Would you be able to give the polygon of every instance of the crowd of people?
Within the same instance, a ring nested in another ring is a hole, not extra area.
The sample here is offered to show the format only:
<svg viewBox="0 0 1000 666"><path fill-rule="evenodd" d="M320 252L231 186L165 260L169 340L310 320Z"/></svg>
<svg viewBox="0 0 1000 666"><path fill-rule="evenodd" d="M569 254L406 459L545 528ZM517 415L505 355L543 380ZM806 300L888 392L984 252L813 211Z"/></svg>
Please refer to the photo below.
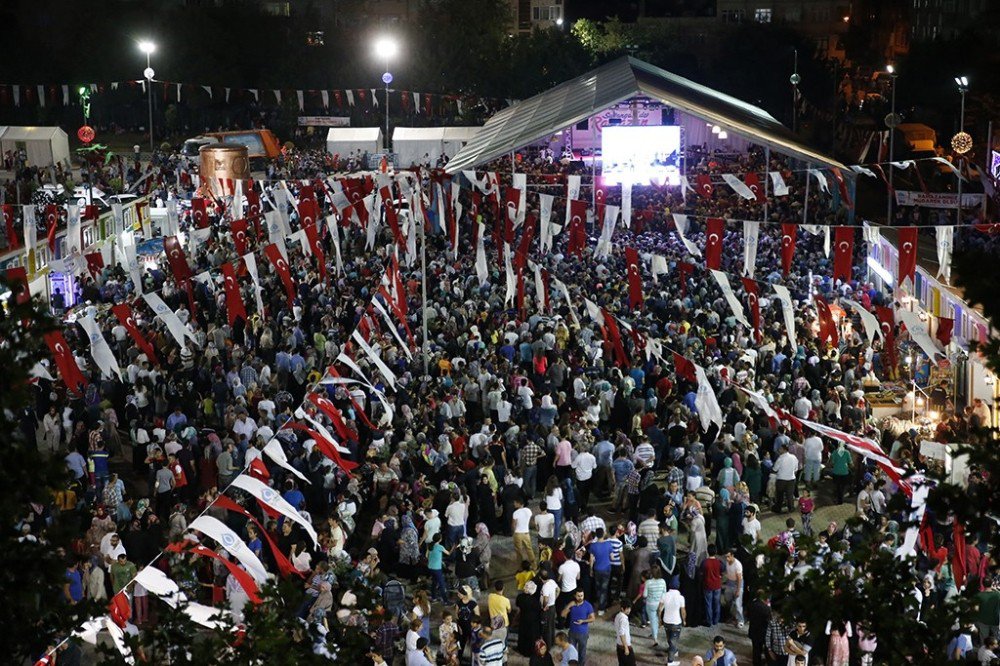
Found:
<svg viewBox="0 0 1000 666"><path fill-rule="evenodd" d="M796 305L797 344L789 344L779 301L761 294L761 339L739 324L710 274L699 269L678 279L677 264L690 258L672 226L671 212L689 215L688 239L703 246L705 216L759 219L763 207L717 188L711 200L653 186L634 189L632 223L619 225L613 251L604 259L568 255L563 232L549 256L530 253L553 277L547 307L529 278L522 309L505 300L505 276L488 231L489 278L479 283L470 219L463 219L462 246L454 257L444 233L427 235L427 370L421 352L420 264L399 259L408 315L393 334L366 306L379 291L396 249L389 227L381 224L373 247L356 223L339 230L343 272L335 271L333 241L324 234L329 281L294 242L286 248L298 291L290 304L277 273L261 265L263 312L257 312L251 280L240 283L250 317L229 326L223 288L195 281L191 298L173 279L165 258L143 270L143 289L158 293L185 325L194 342L179 348L161 322L135 308L137 324L157 353L150 359L107 308L137 295L128 272L116 265L101 270L76 313L95 313L123 371L123 381L101 377L87 354L87 337L67 325L66 333L91 381L81 397L67 391L61 380L39 379L35 407L23 414L23 432L52 455L63 457L74 481L47 506L31 506L14 530L40 540L56 512L85 521L66 567L65 603L109 599L124 589L131 602L130 632L155 628L158 604L134 577L166 544L196 537L188 525L204 512L230 525L272 574L287 565L303 578L302 637L320 654L333 654L324 637L336 623L368 634L372 664L498 666L518 652L533 666L611 663L611 648L589 646L591 635L609 622L618 664L636 664L637 654L670 664L735 665L738 659L726 636L748 635L754 664L880 664L877 635L855 617L831 617L824 626L785 622L769 605L782 591L762 583L764 558L783 558L790 571L852 567L851 549L873 537L890 549L900 545L900 516L887 507L900 488L874 463L792 421L772 422L741 387L798 418L873 437L904 468L924 466L915 431L880 432L872 419L861 380L894 373L878 340L870 344L859 321L844 317L838 348L814 339L814 293L878 306L893 299L865 282L860 260L849 283L834 283L820 235L801 234L790 274L781 273L780 232L763 224L757 257L757 279L786 285ZM940 652L974 654L988 664L1000 627L1000 581L995 560L978 534L969 537L965 580L952 571L952 531L945 515L929 520L941 550L915 561L929 583L913 612L966 588L980 592L978 629ZM821 192L804 197L802 176L773 156L768 170L782 170L791 194L768 199L768 222L803 221L822 226L843 219ZM221 561L198 557L196 580L178 581L191 599L227 608L239 622L253 600ZM318 549L299 524L262 513L231 481L263 465L268 483L318 531ZM349 470L329 458L310 434L286 426L307 416L333 429L336 424L309 397L327 398L344 417L336 436L356 467ZM516 170L529 175L528 215L538 215L535 191L558 193L563 176L588 171L542 158L517 161ZM187 256L193 275L239 261L222 214L207 241ZM702 427L698 382L648 345L653 340L704 368L722 412L722 422ZM629 308L625 247L667 258L670 274L644 278L643 308ZM737 162L701 157L691 169L714 173L764 169L764 152L754 149ZM601 324L588 315L587 298L622 323L622 360ZM343 353L368 374L370 387L328 381L330 365L349 375ZM297 179L325 177L326 160L317 155L280 174ZM721 270L742 274L740 233L728 233ZM861 523L813 521L816 511L847 502ZM990 423L955 410L965 441L978 442ZM161 200L190 197L193 185L163 182L150 194ZM359 327L395 382L350 342ZM173 552L155 560L166 575L193 556ZM253 520L216 502L221 494L235 500ZM509 185L511 163L488 165ZM777 530L761 527L774 513L788 516ZM487 230L494 225L490 205L477 210ZM278 441L288 466L264 452ZM438 175L423 171L425 193Z"/></svg>

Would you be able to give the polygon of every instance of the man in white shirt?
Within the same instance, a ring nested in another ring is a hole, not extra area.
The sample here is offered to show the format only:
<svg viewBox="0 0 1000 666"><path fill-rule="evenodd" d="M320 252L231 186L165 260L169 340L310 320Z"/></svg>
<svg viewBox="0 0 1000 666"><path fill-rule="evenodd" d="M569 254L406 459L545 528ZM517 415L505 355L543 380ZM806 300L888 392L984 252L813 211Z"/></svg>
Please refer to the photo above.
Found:
<svg viewBox="0 0 1000 666"><path fill-rule="evenodd" d="M245 410L242 410L239 414L237 419L233 425L233 431L236 436L241 439L245 438L249 442L258 428L253 418L249 418Z"/></svg>
<svg viewBox="0 0 1000 666"><path fill-rule="evenodd" d="M636 666L635 655L632 646L630 629L629 616L632 606L630 599L626 599L622 601L620 610L614 619L614 623L616 638L616 649L618 662L618 666Z"/></svg>
<svg viewBox="0 0 1000 666"><path fill-rule="evenodd" d="M759 534L762 528L760 521L756 518L756 512L753 506L746 508L742 522L743 534L750 536L751 540L751 545L756 545L759 540Z"/></svg>
<svg viewBox="0 0 1000 666"><path fill-rule="evenodd" d="M804 456L804 470L802 480L808 486L812 488L819 482L822 468L823 446L822 438L814 434L803 440Z"/></svg>
<svg viewBox="0 0 1000 666"><path fill-rule="evenodd" d="M559 590L559 585L548 570L542 569L540 575L543 581L540 593L540 600L542 608L542 634L545 639L547 644L551 644L554 639L556 624L556 607Z"/></svg>
<svg viewBox="0 0 1000 666"><path fill-rule="evenodd" d="M652 621L661 621L666 633L668 644L668 664L672 666L679 665L678 655L679 651L679 640L681 633L681 629L686 623L685 599L677 589L671 588L661 598L658 611L658 617Z"/></svg>
<svg viewBox="0 0 1000 666"><path fill-rule="evenodd" d="M572 598L577 587L579 581L581 570L579 563L572 559L568 559L558 568L558 572L560 588L560 592L557 604L557 611L561 613L561 609L567 605Z"/></svg>
<svg viewBox="0 0 1000 666"><path fill-rule="evenodd" d="M781 453L773 464L773 472L776 478L775 495L775 513L784 513L786 504L788 512L793 510L795 478L798 467L798 460L790 453L788 445L781 445Z"/></svg>
<svg viewBox="0 0 1000 666"><path fill-rule="evenodd" d="M459 541L465 535L467 506L462 500L459 495L453 495L452 501L447 507L445 513L446 523L445 546L449 548Z"/></svg>
<svg viewBox="0 0 1000 666"><path fill-rule="evenodd" d="M593 473L597 466L597 460L587 447L577 455L571 465L575 471L575 475L580 496L580 500L581 507L587 507L589 503L589 498L593 481Z"/></svg>
<svg viewBox="0 0 1000 666"><path fill-rule="evenodd" d="M554 534L555 516L547 510L546 504L543 502L540 508L540 512L534 516L533 521L540 541L546 540L551 542L554 538Z"/></svg>
<svg viewBox="0 0 1000 666"><path fill-rule="evenodd" d="M537 560L536 555L533 548L530 535L530 525L533 514L532 510L524 505L520 499L514 500L515 510L512 514L512 531L515 550L519 558L529 562L534 569Z"/></svg>

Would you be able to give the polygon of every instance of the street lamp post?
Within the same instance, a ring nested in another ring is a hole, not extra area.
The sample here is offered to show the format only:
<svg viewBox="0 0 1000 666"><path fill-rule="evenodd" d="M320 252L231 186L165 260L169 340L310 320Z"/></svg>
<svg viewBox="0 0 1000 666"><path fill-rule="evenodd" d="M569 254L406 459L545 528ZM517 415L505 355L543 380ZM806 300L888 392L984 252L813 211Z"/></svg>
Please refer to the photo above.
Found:
<svg viewBox="0 0 1000 666"><path fill-rule="evenodd" d="M964 76L954 78L961 97L960 116L960 131L953 139L952 144L953 148L959 155L957 194L957 224L962 225L962 172L963 160L962 156L972 146L956 145L956 139L967 136L964 129L965 119L965 101L969 86L968 78Z"/></svg>
<svg viewBox="0 0 1000 666"><path fill-rule="evenodd" d="M151 154L154 150L153 120L152 97L152 84L155 73L151 66L151 54L156 50L156 46L152 41L145 40L138 43L138 47L146 56L147 65L143 73L144 77L147 81L147 90L149 121L149 137Z"/></svg>
<svg viewBox="0 0 1000 666"><path fill-rule="evenodd" d="M797 71L798 65L798 53L797 48L793 49L794 59L793 73L789 79L792 86L793 99L792 110L792 129L793 133L797 131L797 104L798 94L797 87L801 80L801 78Z"/></svg>
<svg viewBox="0 0 1000 666"><path fill-rule="evenodd" d="M382 76L382 80L385 87L385 145L387 154L390 139L389 134L389 85L393 80L393 76L389 70L389 65L390 61L398 52L398 44L391 37L382 37L375 41L375 49L377 56L385 61L385 70Z"/></svg>
<svg viewBox="0 0 1000 666"><path fill-rule="evenodd" d="M890 64L886 68L891 80L891 107L890 114L885 118L885 122L889 130L889 160L888 169L887 214L887 218L886 222L887 226L892 225L893 184L894 137L896 128L900 123L900 119L896 113L896 83L897 75L894 66Z"/></svg>

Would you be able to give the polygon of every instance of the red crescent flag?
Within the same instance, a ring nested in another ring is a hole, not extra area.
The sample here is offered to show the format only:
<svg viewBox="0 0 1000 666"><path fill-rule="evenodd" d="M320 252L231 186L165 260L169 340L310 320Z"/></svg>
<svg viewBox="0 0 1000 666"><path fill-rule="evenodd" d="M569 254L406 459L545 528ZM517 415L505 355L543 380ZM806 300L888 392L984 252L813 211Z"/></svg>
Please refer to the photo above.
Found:
<svg viewBox="0 0 1000 666"><path fill-rule="evenodd" d="M549 286L549 274L547 269L543 268L541 271L544 295L544 303L546 312L551 312L551 304Z"/></svg>
<svg viewBox="0 0 1000 666"><path fill-rule="evenodd" d="M608 185L604 182L602 177L598 176L595 180L595 202L596 206L601 206L606 205ZM597 219L603 222L603 215L599 215Z"/></svg>
<svg viewBox="0 0 1000 666"><path fill-rule="evenodd" d="M797 236L797 224L783 223L782 226L781 252L781 258L783 274L786 278L788 275L794 255Z"/></svg>
<svg viewBox="0 0 1000 666"><path fill-rule="evenodd" d="M129 304L121 303L112 306L111 310L122 325L127 331L135 342L138 347L147 357L152 364L160 365L154 349L150 342L144 338L142 334L139 330Z"/></svg>
<svg viewBox="0 0 1000 666"><path fill-rule="evenodd" d="M585 201L575 200L571 200L570 205L570 216L568 245L567 250L568 254L575 255L579 257L583 256L586 245L586 232L585 225L587 205Z"/></svg>
<svg viewBox="0 0 1000 666"><path fill-rule="evenodd" d="M839 168L833 167L832 172L834 178L837 183L841 198L842 201L847 208L853 209L854 205L849 193L845 180Z"/></svg>
<svg viewBox="0 0 1000 666"><path fill-rule="evenodd" d="M339 437L346 442L356 438L347 426L339 410L327 397L316 393L310 393L308 396L309 401L319 410L330 419Z"/></svg>
<svg viewBox="0 0 1000 666"><path fill-rule="evenodd" d="M898 269L898 279L897 284L902 285L908 279L912 288L915 283L915 275L917 259L917 235L918 229L915 227L904 227L898 229L898 248L899 252Z"/></svg>
<svg viewBox="0 0 1000 666"><path fill-rule="evenodd" d="M296 295L296 286L293 280L287 260L284 258L276 244L272 243L264 248L265 254L274 267L285 288L288 301L289 308L292 308Z"/></svg>
<svg viewBox="0 0 1000 666"><path fill-rule="evenodd" d="M522 319L525 319L525 294L526 288L524 276L524 265L522 264L516 268L516 307Z"/></svg>
<svg viewBox="0 0 1000 666"><path fill-rule="evenodd" d="M696 190L702 197L707 199L711 197L714 191L714 187L708 174L698 174L696 177Z"/></svg>
<svg viewBox="0 0 1000 666"><path fill-rule="evenodd" d="M85 258L89 273L96 279L104 267L103 255L99 252L85 254Z"/></svg>
<svg viewBox="0 0 1000 666"><path fill-rule="evenodd" d="M209 226L209 221L207 211L207 203L205 199L201 197L193 197L191 200L191 213L193 226L199 229L205 228Z"/></svg>
<svg viewBox="0 0 1000 666"><path fill-rule="evenodd" d="M325 282L327 278L327 270L324 250L319 239L319 234L315 224L306 225L305 230L306 236L315 259L317 262L321 279Z"/></svg>
<svg viewBox="0 0 1000 666"><path fill-rule="evenodd" d="M14 207L10 204L4 204L0 209L2 210L8 243L8 250L18 250L21 245L14 226Z"/></svg>
<svg viewBox="0 0 1000 666"><path fill-rule="evenodd" d="M889 306L876 306L875 311L884 339L883 349L888 357L890 367L895 367L896 363L895 330L895 316L893 308Z"/></svg>
<svg viewBox="0 0 1000 666"><path fill-rule="evenodd" d="M819 318L819 338L821 342L831 341L832 346L836 348L839 344L839 337L837 327L828 304L821 296L813 296L815 301Z"/></svg>
<svg viewBox="0 0 1000 666"><path fill-rule="evenodd" d="M238 219L231 222L231 233L235 248L237 252L240 256L247 254L247 239L248 223L246 219Z"/></svg>
<svg viewBox="0 0 1000 666"><path fill-rule="evenodd" d="M756 280L746 277L741 278L744 290L747 294L750 306L751 316L751 322L754 328L755 338L759 344L761 340L761 317L759 301L759 287Z"/></svg>
<svg viewBox="0 0 1000 666"><path fill-rule="evenodd" d="M168 236L164 238L164 250L173 275L179 285L189 280L192 276L191 270L187 262L185 254L176 236Z"/></svg>
<svg viewBox="0 0 1000 666"><path fill-rule="evenodd" d="M711 218L707 219L706 234L705 260L707 267L714 270L718 270L721 265L721 257L723 248L724 226L724 220L721 218Z"/></svg>
<svg viewBox="0 0 1000 666"><path fill-rule="evenodd" d="M609 356L614 359L615 364L619 367L625 367L628 363L628 358L624 349L617 321L606 309L601 308L604 321L603 331L606 345L610 352Z"/></svg>
<svg viewBox="0 0 1000 666"><path fill-rule="evenodd" d="M527 215L521 234L519 246L512 260L514 268L520 269L524 267L527 261L530 251L531 244L534 238L534 232L536 221L533 215Z"/></svg>
<svg viewBox="0 0 1000 666"><path fill-rule="evenodd" d="M99 210L97 205L93 204L88 204L83 207L83 211L81 216L81 220L97 220L99 216Z"/></svg>
<svg viewBox="0 0 1000 666"><path fill-rule="evenodd" d="M342 458L341 454L334 443L318 432L302 424L291 421L286 423L286 427L304 432L311 438L322 453L344 471L348 477L353 477L351 471L357 467L358 463Z"/></svg>
<svg viewBox="0 0 1000 666"><path fill-rule="evenodd" d="M319 207L315 198L301 198L298 205L299 224L301 228L306 228L311 225L315 229L319 213Z"/></svg>
<svg viewBox="0 0 1000 666"><path fill-rule="evenodd" d="M372 430L376 429L369 419L361 406L345 386L345 390L357 415L366 426ZM335 366L332 365L328 367L328 373L335 378L342 378Z"/></svg>
<svg viewBox="0 0 1000 666"><path fill-rule="evenodd" d="M27 277L27 272L25 267L13 267L5 270L5 276L15 294L15 302L18 304L23 304L30 301L30 289Z"/></svg>
<svg viewBox="0 0 1000 666"><path fill-rule="evenodd" d="M259 593L259 588L252 576L235 562L227 557L220 555L213 550L201 545L191 545L191 542L186 541L182 543L171 543L164 548L169 552L180 553L187 552L211 558L221 562L239 583L246 593L249 600L256 604L262 603Z"/></svg>
<svg viewBox="0 0 1000 666"><path fill-rule="evenodd" d="M300 206L303 201L309 200L316 201L315 191L311 185L305 184L307 185L301 185L299 189L299 194Z"/></svg>
<svg viewBox="0 0 1000 666"><path fill-rule="evenodd" d="M625 247L625 254L629 292L629 306L630 310L641 310L643 307L643 296L642 281L639 269L639 256L637 250L631 247Z"/></svg>
<svg viewBox="0 0 1000 666"><path fill-rule="evenodd" d="M56 205L50 204L45 207L45 217L47 232L47 239L50 252L54 257L55 249L56 234L59 218L59 210Z"/></svg>
<svg viewBox="0 0 1000 666"><path fill-rule="evenodd" d="M673 352L673 360L675 367L675 374L679 377L683 378L693 383L697 383L697 376L695 366L693 362L676 352Z"/></svg>
<svg viewBox="0 0 1000 666"><path fill-rule="evenodd" d="M401 229L399 225L398 214L395 208L392 195L389 187L385 186L380 189L380 194L384 208L386 221L389 225L396 242L401 251L406 251L406 243L402 235Z"/></svg>
<svg viewBox="0 0 1000 666"><path fill-rule="evenodd" d="M43 337L51 352L65 384L70 391L82 395L82 388L87 386L88 382L80 370L72 353L61 331L57 330L46 333Z"/></svg>
<svg viewBox="0 0 1000 666"><path fill-rule="evenodd" d="M756 172L747 172L744 178L744 182L747 186L754 194L758 203L764 203L766 200L764 189L761 185L759 178Z"/></svg>
<svg viewBox="0 0 1000 666"><path fill-rule="evenodd" d="M224 277L224 283L227 315L229 325L232 327L238 319L242 318L245 323L247 320L247 314L240 290L235 269L231 263L228 262L221 265L221 269Z"/></svg>
<svg viewBox="0 0 1000 666"><path fill-rule="evenodd" d="M841 280L845 283L850 282L852 277L853 249L855 231L853 227L835 226L834 243L834 254L833 277L834 281Z"/></svg>
<svg viewBox="0 0 1000 666"><path fill-rule="evenodd" d="M110 619L118 626L123 629L127 626L128 622L132 615L131 608L131 602L124 589L113 596L108 607Z"/></svg>
<svg viewBox="0 0 1000 666"><path fill-rule="evenodd" d="M682 298L686 297L687 281L693 273L695 266L688 262L678 262L677 267L681 289Z"/></svg>
<svg viewBox="0 0 1000 666"><path fill-rule="evenodd" d="M953 330L954 322L953 318L938 317L938 323L936 333L936 337L945 347L951 342Z"/></svg>
<svg viewBox="0 0 1000 666"><path fill-rule="evenodd" d="M255 232L258 237L260 236L260 221L262 214L259 194L252 186L244 193L245 201L245 209L244 213L247 219L253 221L255 228Z"/></svg>
<svg viewBox="0 0 1000 666"><path fill-rule="evenodd" d="M518 210L521 193L518 188L511 187L507 187L505 193L504 209L506 213L505 217L503 238L506 243L513 243L513 232Z"/></svg>

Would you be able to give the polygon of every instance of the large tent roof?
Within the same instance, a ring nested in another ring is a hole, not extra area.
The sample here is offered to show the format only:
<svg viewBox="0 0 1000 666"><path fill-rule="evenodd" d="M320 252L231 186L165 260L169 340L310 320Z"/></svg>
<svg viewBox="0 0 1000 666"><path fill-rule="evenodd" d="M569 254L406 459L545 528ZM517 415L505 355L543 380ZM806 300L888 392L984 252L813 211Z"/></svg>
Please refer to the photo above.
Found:
<svg viewBox="0 0 1000 666"><path fill-rule="evenodd" d="M500 111L490 119L482 129L446 166L449 173L472 168L534 142L634 97L645 96L749 138L754 142L817 165L844 168L842 164L810 148L797 140L793 133L762 109L631 57L622 57L545 92Z"/></svg>
<svg viewBox="0 0 1000 666"><path fill-rule="evenodd" d="M9 126L5 127L0 127L0 139L10 141L36 141L41 140L48 141L61 135L65 137L65 133L61 128L52 126Z"/></svg>

